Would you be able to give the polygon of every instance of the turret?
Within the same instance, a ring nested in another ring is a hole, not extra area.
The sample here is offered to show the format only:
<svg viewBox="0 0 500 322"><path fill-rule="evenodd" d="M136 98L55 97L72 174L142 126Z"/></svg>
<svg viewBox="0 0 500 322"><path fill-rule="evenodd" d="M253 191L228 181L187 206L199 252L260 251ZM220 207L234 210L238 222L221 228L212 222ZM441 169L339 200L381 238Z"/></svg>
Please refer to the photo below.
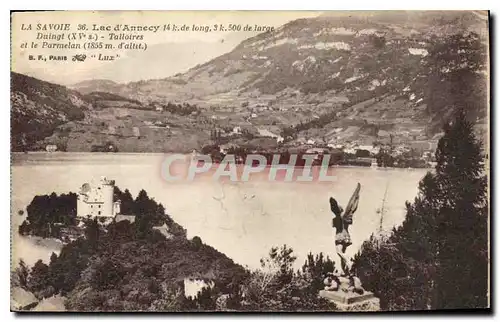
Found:
<svg viewBox="0 0 500 322"><path fill-rule="evenodd" d="M101 198L100 198L103 203L98 216L103 216L110 217L114 216L114 202L113 198L114 194L114 188L115 180L107 180L105 176L101 178L100 186L98 188L98 192L100 189L100 193Z"/></svg>

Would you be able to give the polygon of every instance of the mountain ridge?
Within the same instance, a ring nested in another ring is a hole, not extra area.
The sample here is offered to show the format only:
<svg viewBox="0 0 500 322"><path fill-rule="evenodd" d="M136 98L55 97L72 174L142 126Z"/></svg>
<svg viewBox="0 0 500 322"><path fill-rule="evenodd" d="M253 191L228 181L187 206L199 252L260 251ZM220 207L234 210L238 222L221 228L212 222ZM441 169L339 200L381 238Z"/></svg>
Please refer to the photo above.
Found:
<svg viewBox="0 0 500 322"><path fill-rule="evenodd" d="M106 92L122 98L119 104L107 102L102 107L152 109L171 104L195 106L198 112L190 116L168 116L167 122L176 119L183 124L192 124L193 132L206 139L211 127L228 128L243 126L254 132L270 131L274 134L291 134L290 140L296 143L312 140L321 144L351 142L367 144L388 139L388 131L404 141L430 140L456 108L465 107L471 110L471 119L482 126L485 132L487 104L486 98L487 80L487 23L474 13L467 12L433 12L390 12L361 17L349 16L308 18L293 20L271 32L265 32L244 40L231 51L171 77L121 84L105 80L85 81L70 87L103 103ZM207 125L195 126L200 116ZM147 112L159 120L162 116ZM191 148L200 148L195 145L187 144Z"/></svg>
<svg viewBox="0 0 500 322"><path fill-rule="evenodd" d="M55 84L14 72L11 72L11 93L10 97L11 105L11 149L16 150L20 150L49 135L59 125L71 121L83 119L85 115L84 111L92 109L92 106L86 102L81 94L75 90L71 90L64 86Z"/></svg>
<svg viewBox="0 0 500 322"><path fill-rule="evenodd" d="M262 107L274 109L272 114L283 114L283 126L287 126L292 117L285 110L292 110L301 115L292 120L292 125L307 121L315 115L329 113L333 109L348 117L368 118L368 122L380 117L398 123L398 115L388 114L409 114L405 111L414 109L419 111L405 121L433 122L431 133L442 124L442 120L433 121L441 113L429 112L429 86L426 81L436 72L431 69L441 53L437 53L435 47L446 53L447 40L458 34L469 42L452 44L459 47L453 55L460 56L460 50L467 51L471 48L470 58L481 61L482 66L476 66L474 71L485 71L486 48L474 48L477 42L487 42L487 23L472 12L455 11L451 12L433 11L429 12L392 12L370 13L366 16L320 17L293 20L271 32L262 33L243 41L230 52L196 66L181 74L166 78L130 83L117 89L117 94L143 101L169 101L194 103L205 109L230 110L248 117L255 112L274 117L258 109ZM371 99L380 100L373 105L375 110L368 113L346 111L342 104L352 106ZM395 100L399 102L399 107L386 113L379 111ZM457 57L447 57L453 62ZM452 66L453 71L460 67Z"/></svg>

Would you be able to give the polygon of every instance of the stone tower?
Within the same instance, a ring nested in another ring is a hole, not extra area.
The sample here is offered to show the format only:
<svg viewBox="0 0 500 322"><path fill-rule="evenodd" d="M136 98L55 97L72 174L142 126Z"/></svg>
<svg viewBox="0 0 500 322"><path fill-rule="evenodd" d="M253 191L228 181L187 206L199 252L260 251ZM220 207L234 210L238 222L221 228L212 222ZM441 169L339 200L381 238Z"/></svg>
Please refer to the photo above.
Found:
<svg viewBox="0 0 500 322"><path fill-rule="evenodd" d="M109 180L105 177L102 177L97 185L93 186L87 183L83 184L78 195L77 206L77 216L84 218L96 218L94 217L103 218L113 218L120 213L120 201L114 201L114 192L115 180Z"/></svg>

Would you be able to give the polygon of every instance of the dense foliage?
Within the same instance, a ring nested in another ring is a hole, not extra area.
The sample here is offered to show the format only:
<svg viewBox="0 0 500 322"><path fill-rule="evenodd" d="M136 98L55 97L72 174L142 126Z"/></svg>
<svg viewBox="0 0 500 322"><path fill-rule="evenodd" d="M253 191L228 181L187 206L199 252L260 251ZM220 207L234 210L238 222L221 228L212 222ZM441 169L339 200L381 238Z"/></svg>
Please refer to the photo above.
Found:
<svg viewBox="0 0 500 322"><path fill-rule="evenodd" d="M108 141L101 145L92 145L90 151L93 152L111 152L115 153L118 152L118 148L115 143L112 142L112 141Z"/></svg>
<svg viewBox="0 0 500 322"><path fill-rule="evenodd" d="M318 291L323 288L322 282L326 272L334 270L333 262L321 254L315 257L310 253L301 271L294 272L292 266L296 259L291 248L272 248L268 258L261 261L262 269L253 271L245 269L215 249L207 245L197 236L188 241L184 229L165 213L165 208L141 190L134 200L128 190L122 191L115 187L114 199L122 201L122 213L136 216L133 224L127 220L111 223L105 226L96 219L86 219L79 238L64 245L59 255L52 254L49 265L39 260L30 270L22 261L16 272L18 284L34 293L37 298L46 298L58 293L67 297L66 308L70 310L97 311L126 311L253 310L289 311L296 310L331 310L332 306L325 300L318 297ZM28 218L19 231L45 237L52 236L46 227L61 227L75 225L76 195L72 194L58 196L53 194L49 196L36 196L28 208ZM213 282L213 286L202 289L196 297L186 297L184 291L184 279L198 279ZM168 226L167 234L154 227Z"/></svg>
<svg viewBox="0 0 500 322"><path fill-rule="evenodd" d="M261 261L262 268L254 271L248 271L215 249L203 243L198 236L190 240L183 237L168 238L151 228L147 234L139 233L134 225L126 221L110 224L104 229L97 222L89 219L86 223L85 236L64 246L59 256L53 254L48 266L40 260L29 271L24 264L17 271L18 281L39 298L46 298L58 293L67 297L65 305L68 310L89 311L196 311L232 310L285 311L333 310L335 306L318 296L318 291L324 287L322 281L326 272L335 270L333 262L321 254L314 256L310 253L301 271L294 272L292 266L295 260L292 249L285 246L271 249L269 257ZM183 279L198 279L215 282L213 287L203 288L195 298L185 296Z"/></svg>
<svg viewBox="0 0 500 322"><path fill-rule="evenodd" d="M427 162L420 157L418 152L414 150L409 151L396 156L392 155L390 150L382 149L375 156L377 163L378 167L385 167L408 168L424 168L428 166Z"/></svg>
<svg viewBox="0 0 500 322"><path fill-rule="evenodd" d="M489 265L487 184L481 146L474 136L472 124L468 122L464 111L458 114L453 122L444 127L444 136L439 142L436 154L437 165L434 173L429 173L420 181L419 194L411 204L407 202L407 215L403 224L386 237L373 237L364 243L361 250L355 257L353 268L367 289L373 290L380 298L382 309L397 310L474 308L488 307L488 269Z"/></svg>
<svg viewBox="0 0 500 322"><path fill-rule="evenodd" d="M102 101L123 101L131 103L135 105L139 106L143 105L139 101L111 93L107 92L99 91L95 91L84 95L84 99L93 104L93 106L98 107L103 107L107 106L103 104L99 104L101 100Z"/></svg>
<svg viewBox="0 0 500 322"><path fill-rule="evenodd" d="M47 195L35 196L31 202L27 207L27 218L19 227L19 233L22 235L32 235L47 238L63 238L61 231L66 228L76 228L77 222L76 216L77 212L77 194L71 193L58 195L54 193ZM114 187L114 200L121 200L121 214L135 216L135 221L137 229L143 233L154 226L158 226L167 225L173 235L185 236L185 232L184 228L175 222L165 211L164 206L148 196L145 190L141 190L135 200L127 188L123 193L118 187Z"/></svg>
<svg viewBox="0 0 500 322"><path fill-rule="evenodd" d="M60 226L69 226L76 225L77 195L74 193L64 194L58 195L54 193L49 195L35 196L31 202L27 207L27 218L19 227L19 233L22 235L34 235L46 238L52 237L57 238L61 237Z"/></svg>
<svg viewBox="0 0 500 322"><path fill-rule="evenodd" d="M296 259L291 248L284 245L281 248L273 247L270 251L268 257L261 260L261 268L250 273L250 278L245 281L241 292L243 296L242 300L235 309L241 310L258 311L328 311L335 310L335 305L322 298L319 297L319 290L324 289L323 280L326 273L334 271L334 263L327 257L325 259L322 253L316 256L309 254L307 259L300 271L293 271L293 265Z"/></svg>
<svg viewBox="0 0 500 322"><path fill-rule="evenodd" d="M185 116L190 115L194 112L199 112L198 107L194 104L185 103L181 104L171 103L173 102L169 102L165 104L159 104L159 105L163 111L166 111L172 113L172 114L181 115ZM153 109L156 103L152 103L150 105Z"/></svg>
<svg viewBox="0 0 500 322"><path fill-rule="evenodd" d="M81 95L63 86L50 83L17 73L11 71L11 147L12 151L22 151L31 149L37 141L51 135L59 125L69 121L74 121L83 120L85 116L84 111L89 108L89 104L83 101Z"/></svg>

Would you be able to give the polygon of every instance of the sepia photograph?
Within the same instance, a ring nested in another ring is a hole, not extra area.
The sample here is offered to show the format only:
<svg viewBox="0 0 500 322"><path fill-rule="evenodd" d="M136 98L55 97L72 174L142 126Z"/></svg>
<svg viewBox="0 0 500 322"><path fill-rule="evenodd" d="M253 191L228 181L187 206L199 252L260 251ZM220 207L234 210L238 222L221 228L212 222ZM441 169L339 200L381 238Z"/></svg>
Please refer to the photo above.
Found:
<svg viewBox="0 0 500 322"><path fill-rule="evenodd" d="M439 312L449 310L491 312L490 127L490 12L478 10L460 11L37 11L11 12L10 127L11 188L10 195L10 310L14 312L260 312L346 313L351 312Z"/></svg>

